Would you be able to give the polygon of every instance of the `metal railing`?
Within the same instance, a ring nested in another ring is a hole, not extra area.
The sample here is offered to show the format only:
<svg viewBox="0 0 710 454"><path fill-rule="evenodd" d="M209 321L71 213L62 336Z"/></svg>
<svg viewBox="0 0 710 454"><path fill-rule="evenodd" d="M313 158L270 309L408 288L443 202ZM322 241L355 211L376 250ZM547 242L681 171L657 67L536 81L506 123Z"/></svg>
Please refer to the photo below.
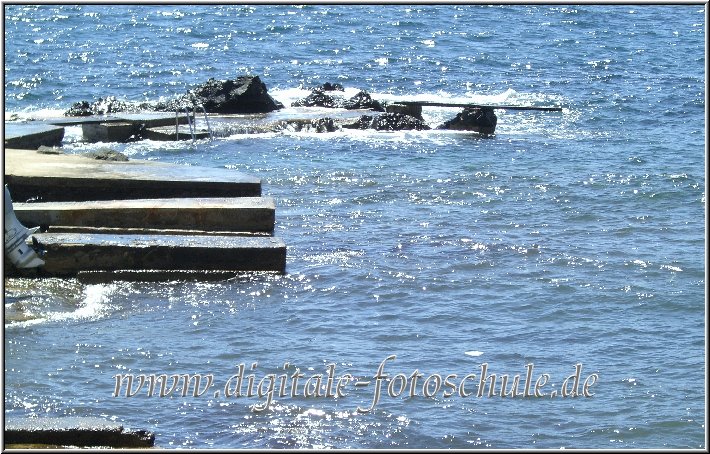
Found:
<svg viewBox="0 0 710 454"><path fill-rule="evenodd" d="M186 106L181 110L185 113L191 136L193 144L196 138L196 115L198 106L202 111L207 128L209 136L211 142L214 138L214 134L210 125L207 113L203 105L199 106L193 105L192 112L191 116L190 111ZM175 132L176 136L176 140L180 140L179 127L179 122L180 110L176 110L175 114L176 122L176 128Z"/></svg>

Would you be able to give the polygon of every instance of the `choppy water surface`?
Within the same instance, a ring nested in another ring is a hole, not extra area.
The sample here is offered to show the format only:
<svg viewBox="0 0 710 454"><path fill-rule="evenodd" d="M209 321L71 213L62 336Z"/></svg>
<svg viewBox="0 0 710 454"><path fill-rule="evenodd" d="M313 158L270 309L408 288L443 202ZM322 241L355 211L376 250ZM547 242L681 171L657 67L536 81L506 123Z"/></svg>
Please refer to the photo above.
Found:
<svg viewBox="0 0 710 454"><path fill-rule="evenodd" d="M449 132L290 134L236 135L211 142L109 144L133 158L226 168L262 177L264 194L277 199L277 234L289 245L286 275L247 275L224 281L82 283L75 280L5 280L5 416L99 415L155 432L158 447L511 448L705 448L705 46L705 6L451 6L103 5L62 6L5 5L5 111L23 116L55 115L77 101L111 95L134 102L173 96L206 79L258 74L274 97L288 105L322 82L339 82L349 90L365 89L378 99L469 100L482 103L564 105L563 113L499 111L495 137ZM301 385L316 373L372 381L368 386L348 385L345 397L278 397L263 413L250 410L266 398L224 396L224 384L242 365L256 380L302 371ZM543 397L478 397L472 378L463 390L475 394L445 396L446 384L426 398L421 386L430 376L456 374L457 385L468 373L480 374L484 362L489 374L521 376L520 392L531 364L533 379L549 374ZM114 397L115 374L213 374L215 386L201 396ZM590 397L549 397L581 363L581 381L596 373ZM380 400L368 414L355 411L372 406L378 367L390 354ZM80 153L108 144L85 144L69 127L64 149ZM408 386L419 370L417 395L390 396L406 375ZM434 125L456 114L456 109L427 109L424 118Z"/></svg>

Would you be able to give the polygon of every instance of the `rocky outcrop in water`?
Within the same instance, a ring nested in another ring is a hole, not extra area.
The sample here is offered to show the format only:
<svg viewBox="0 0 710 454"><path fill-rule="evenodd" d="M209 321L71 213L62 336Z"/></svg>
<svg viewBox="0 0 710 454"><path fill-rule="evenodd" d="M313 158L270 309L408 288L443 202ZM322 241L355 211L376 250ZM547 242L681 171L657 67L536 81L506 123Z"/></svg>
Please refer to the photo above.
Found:
<svg viewBox="0 0 710 454"><path fill-rule="evenodd" d="M222 81L210 78L207 82L192 90L186 96L198 105L202 105L207 112L227 114L266 113L283 108L283 104L275 100L268 94L266 86L258 76L243 76L233 80Z"/></svg>
<svg viewBox="0 0 710 454"><path fill-rule="evenodd" d="M494 134L497 122L497 117L492 108L478 107L467 108L458 114L453 119L449 120L436 129L464 130L478 132L484 134Z"/></svg>
<svg viewBox="0 0 710 454"><path fill-rule="evenodd" d="M327 118L322 118L310 120L299 120L286 122L284 129L293 132L310 132L321 133L334 132L338 129L333 118L325 117Z"/></svg>
<svg viewBox="0 0 710 454"><path fill-rule="evenodd" d="M326 82L316 89L318 89L322 91L344 91L344 87L340 84L338 83L334 83Z"/></svg>
<svg viewBox="0 0 710 454"><path fill-rule="evenodd" d="M374 129L380 131L420 130L427 130L432 129L422 121L411 116L398 113L386 113L377 116L363 115L354 123L350 124L344 124L342 128L353 129Z"/></svg>
<svg viewBox="0 0 710 454"><path fill-rule="evenodd" d="M119 100L112 96L106 98L102 98L90 104L88 101L81 101L73 104L64 114L66 116L80 116L105 115L113 113L130 111L132 109L130 104Z"/></svg>
<svg viewBox="0 0 710 454"><path fill-rule="evenodd" d="M293 107L317 107L334 108L342 106L342 101L338 100L332 96L326 94L320 89L315 89L312 93L305 98L294 102L290 105Z"/></svg>
<svg viewBox="0 0 710 454"><path fill-rule="evenodd" d="M313 90L311 94L305 98L292 103L292 107L314 107L337 108L342 108L350 110L367 109L384 113L385 109L379 101L373 99L370 94L364 91L360 91L354 96L346 100L341 97L332 96L325 93L322 87Z"/></svg>
<svg viewBox="0 0 710 454"><path fill-rule="evenodd" d="M208 113L232 114L237 113L265 113L284 108L283 104L275 100L268 94L266 86L258 76L243 76L233 80L218 80L211 78L206 82L185 94L167 101L157 102L131 103L120 101L113 97L101 98L96 102L81 101L74 104L63 115L68 116L80 116L103 115L122 112L130 112L153 111L174 112L187 108L192 110L195 105L202 105Z"/></svg>
<svg viewBox="0 0 710 454"><path fill-rule="evenodd" d="M353 110L360 109L369 109L380 112L384 112L386 110L378 101L373 99L370 94L364 91L361 91L344 103L343 107L347 109Z"/></svg>

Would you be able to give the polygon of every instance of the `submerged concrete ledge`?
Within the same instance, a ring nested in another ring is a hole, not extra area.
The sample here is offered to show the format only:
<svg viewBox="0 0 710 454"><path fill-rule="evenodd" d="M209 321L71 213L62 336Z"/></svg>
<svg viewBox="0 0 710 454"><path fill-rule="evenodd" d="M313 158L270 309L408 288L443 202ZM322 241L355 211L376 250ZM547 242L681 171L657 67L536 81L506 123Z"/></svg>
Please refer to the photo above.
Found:
<svg viewBox="0 0 710 454"><path fill-rule="evenodd" d="M7 445L47 445L53 447L79 447L86 448L101 447L124 448L145 448L154 446L155 437L154 433L144 430L133 430L124 428L123 425L100 418L88 417L42 417L38 418L6 419L4 434L4 443L6 448L14 448Z"/></svg>
<svg viewBox="0 0 710 454"><path fill-rule="evenodd" d="M183 235L145 235L78 233L35 233L33 237L40 249L46 252L43 258L45 263L42 267L22 270L6 266L6 277L69 277L85 271L147 270L254 271L266 271L285 272L286 262L286 244L278 238L263 236L249 237L237 236Z"/></svg>
<svg viewBox="0 0 710 454"><path fill-rule="evenodd" d="M186 197L257 197L261 195L261 179L228 169L180 165L149 161L133 160L126 162L101 161L77 155L54 155L40 154L32 150L20 150L7 148L5 152L5 182L9 187L14 202L35 201L72 201Z"/></svg>
<svg viewBox="0 0 710 454"><path fill-rule="evenodd" d="M14 208L18 220L27 226L69 226L73 227L163 229L244 232L273 232L275 220L275 203L272 197L238 197L236 198L200 198L144 199L100 201L65 202L15 203Z"/></svg>

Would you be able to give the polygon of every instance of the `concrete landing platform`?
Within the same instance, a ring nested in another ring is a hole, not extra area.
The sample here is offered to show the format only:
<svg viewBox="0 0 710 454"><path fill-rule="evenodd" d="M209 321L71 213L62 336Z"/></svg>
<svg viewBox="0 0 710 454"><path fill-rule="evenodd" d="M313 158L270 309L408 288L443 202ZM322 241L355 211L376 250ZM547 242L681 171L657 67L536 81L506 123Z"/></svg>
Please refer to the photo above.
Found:
<svg viewBox="0 0 710 454"><path fill-rule="evenodd" d="M19 271L6 268L6 276L19 275L30 277L69 277L83 271L143 270L256 271L267 271L284 272L286 264L286 245L281 239L265 236L248 237L236 236L185 235L146 235L78 233L37 233L32 236L39 242L40 248L46 252L43 258L45 265L39 268Z"/></svg>
<svg viewBox="0 0 710 454"><path fill-rule="evenodd" d="M6 419L4 434L4 447L12 449L16 445L31 445L35 448L39 446L44 447L72 447L91 448L95 447L130 448L146 448L154 446L155 436L151 431L125 429L123 425L100 418L84 417L42 417L38 418ZM25 446L16 446L20 448Z"/></svg>
<svg viewBox="0 0 710 454"><path fill-rule="evenodd" d="M4 131L4 146L11 148L36 149L43 145L50 147L61 145L64 135L64 127L38 123L27 123L5 122Z"/></svg>
<svg viewBox="0 0 710 454"><path fill-rule="evenodd" d="M143 112L139 113L117 113L105 115L80 116L51 118L41 120L43 123L61 126L72 126L88 124L123 122L142 124L146 127L153 127L175 125L176 119L174 113L150 112ZM187 117L183 114L179 114L177 122L183 124L187 123Z"/></svg>
<svg viewBox="0 0 710 454"><path fill-rule="evenodd" d="M261 179L228 169L178 165L151 161L133 160L125 162L100 161L77 155L54 155L40 154L32 150L21 150L6 148L5 153L5 182L9 187L14 202L39 201L74 201L171 198L178 197L259 197L261 193Z"/></svg>
<svg viewBox="0 0 710 454"><path fill-rule="evenodd" d="M180 126L176 135L176 131L175 124L171 126L168 126L149 128L143 131L142 136L144 139L160 141L187 140L191 140L193 137L193 133L191 133L189 127L184 126ZM209 131L199 129L201 130L194 131L194 139L199 140L206 139L210 137Z"/></svg>
<svg viewBox="0 0 710 454"><path fill-rule="evenodd" d="M70 202L14 203L14 210L18 220L27 226L65 226L155 229L167 229L240 232L273 232L275 220L275 203L272 197L238 197L236 198L198 198L152 199Z"/></svg>

